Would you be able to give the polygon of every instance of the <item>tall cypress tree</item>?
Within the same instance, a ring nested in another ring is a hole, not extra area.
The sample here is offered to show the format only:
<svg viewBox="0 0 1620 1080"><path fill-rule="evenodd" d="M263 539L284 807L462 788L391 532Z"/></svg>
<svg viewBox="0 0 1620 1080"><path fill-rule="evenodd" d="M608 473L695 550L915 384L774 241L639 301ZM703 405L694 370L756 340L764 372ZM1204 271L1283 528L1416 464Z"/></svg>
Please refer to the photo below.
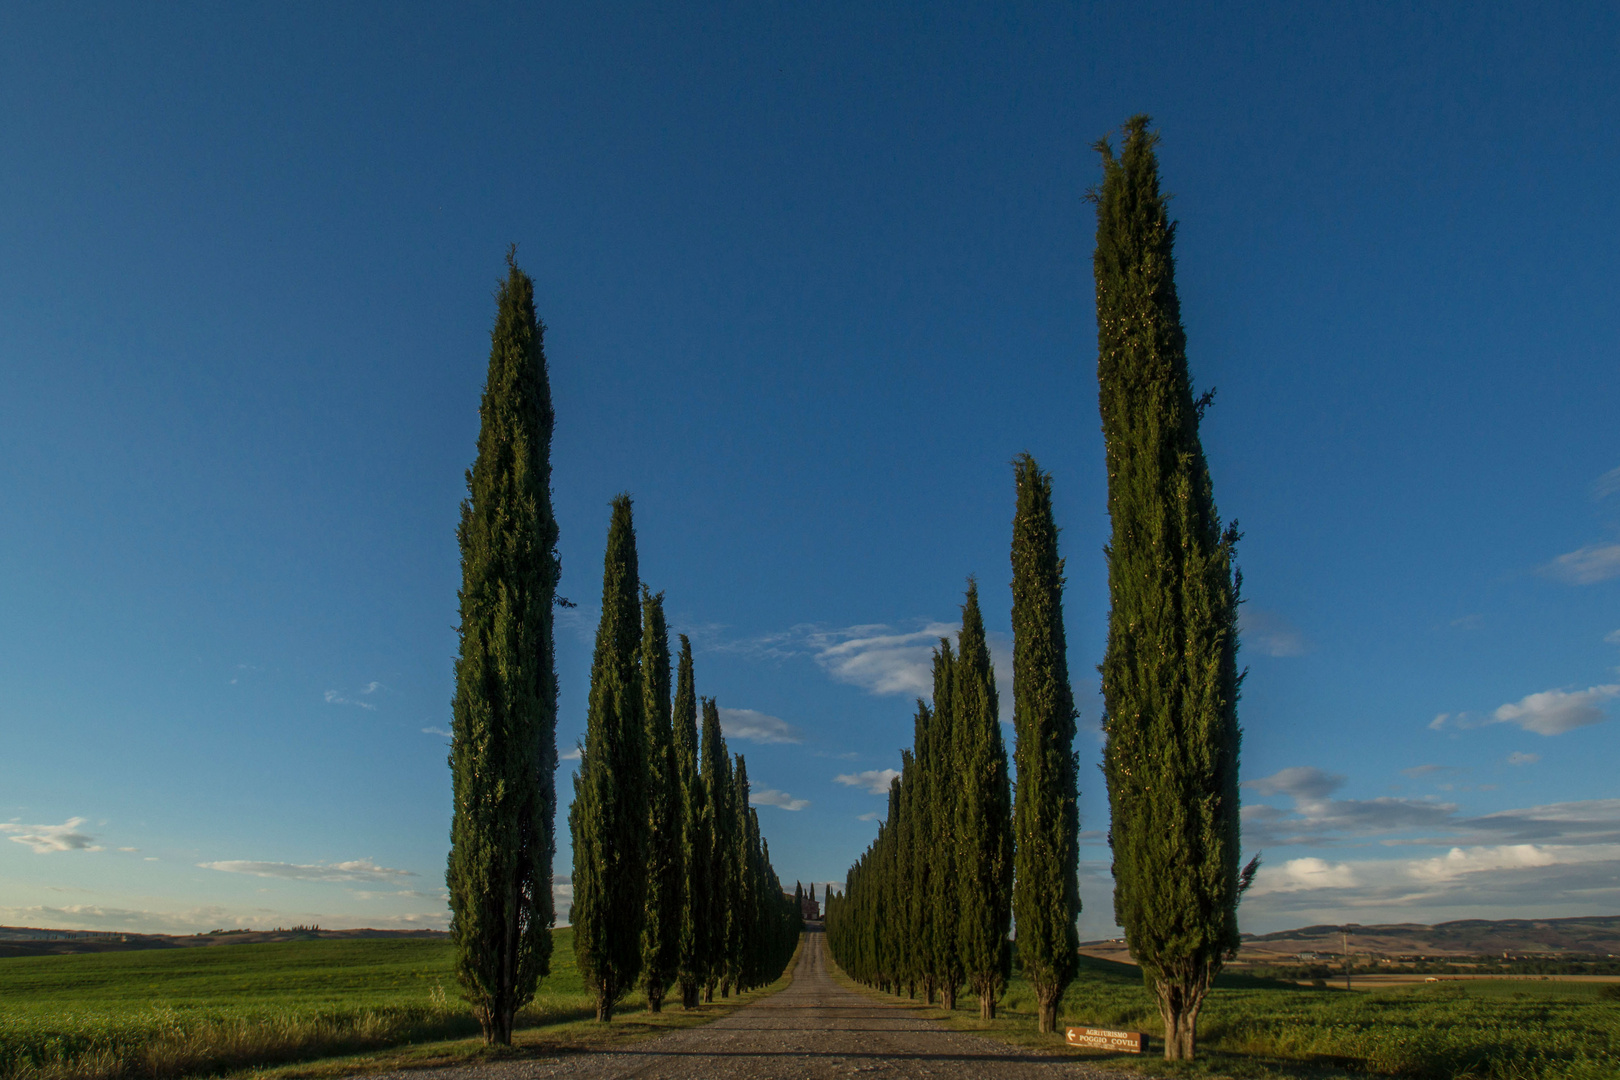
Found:
<svg viewBox="0 0 1620 1080"><path fill-rule="evenodd" d="M1096 144L1103 166L1103 185L1094 194L1098 223L1094 264L1097 309L1099 401L1105 440L1112 539L1107 554L1111 606L1107 650L1101 669L1107 740L1104 761L1111 811L1115 913L1163 1016L1167 1059L1191 1059L1195 1054L1197 1017L1206 993L1223 962L1240 945L1236 907L1254 866L1239 872L1238 578L1233 569L1236 526L1222 527L1198 430L1210 394L1194 400L1174 278L1174 225L1167 214L1148 116L1128 120L1119 158L1105 139Z"/></svg>
<svg viewBox="0 0 1620 1080"><path fill-rule="evenodd" d="M646 889L643 912L642 981L649 1012L660 1012L665 989L675 980L679 957L682 910L682 797L676 765L670 694L669 643L661 593L653 595L643 586L643 635L640 661L644 699L647 816Z"/></svg>
<svg viewBox="0 0 1620 1080"><path fill-rule="evenodd" d="M933 658L933 715L929 730L929 769L932 774L930 812L934 841L929 880L931 934L927 944L930 963L943 1008L953 1011L964 976L959 940L960 893L958 879L957 813L961 787L956 771L955 655L948 639L942 638Z"/></svg>
<svg viewBox="0 0 1620 1080"><path fill-rule="evenodd" d="M1057 1030L1057 1006L1077 967L1078 859L1077 763L1073 748L1076 715L1068 674L1062 596L1064 581L1051 500L1051 480L1027 453L1015 461L1016 505L1012 539L1016 793L1014 809L1015 869L1013 901L1020 963L1037 995L1038 1029L1045 1034Z"/></svg>
<svg viewBox="0 0 1620 1080"><path fill-rule="evenodd" d="M610 1022L616 1002L634 986L640 970L647 820L644 703L639 653L641 634L638 567L631 503L627 494L614 499L605 557L602 609L593 658L586 735L570 816L574 860L572 916L576 961L583 980L594 996L598 1021Z"/></svg>
<svg viewBox="0 0 1620 1080"><path fill-rule="evenodd" d="M1013 866L1011 812L1007 757L1000 730L997 693L979 605L976 583L969 581L954 672L957 781L961 786L957 806L957 882L960 906L958 943L964 974L979 999L981 1018L991 1019L1008 974Z"/></svg>
<svg viewBox="0 0 1620 1080"><path fill-rule="evenodd" d="M731 778L732 807L730 817L731 829L728 837L730 849L730 871L728 875L727 936L727 969L732 985L739 993L748 987L748 942L751 910L754 902L754 884L750 859L754 838L750 833L750 793L745 758L739 754L734 756Z"/></svg>
<svg viewBox="0 0 1620 1080"><path fill-rule="evenodd" d="M930 730L933 719L932 709L919 698L914 723L914 775L910 783L913 839L907 871L910 881L908 922L911 926L913 961L926 1004L933 1005L937 984L933 954L933 921L932 890L936 836L932 812L934 778L931 771Z"/></svg>
<svg viewBox="0 0 1620 1080"><path fill-rule="evenodd" d="M707 866L707 906L704 917L708 938L708 947L704 956L703 989L704 1001L713 1002L716 985L727 979L726 971L730 893L729 877L731 836L732 800L729 759L722 733L717 704L713 698L703 698L702 706L701 781L705 792L707 849L704 853Z"/></svg>
<svg viewBox="0 0 1620 1080"><path fill-rule="evenodd" d="M697 701L691 649L687 636L682 634L673 712L675 773L680 786L681 852L681 910L677 980L681 990L683 1007L691 1009L699 1006L699 991L706 978L709 935L710 861L709 818L700 768L697 720Z"/></svg>
<svg viewBox="0 0 1620 1080"><path fill-rule="evenodd" d="M514 263L515 248L507 257L508 274L499 291L487 379L481 402L479 444L457 530L463 573L452 726L453 818L447 872L456 972L489 1043L510 1044L514 1017L549 970L554 913L551 885L554 842L557 690L552 612L559 572L550 488L550 453L553 419L541 324L535 313L532 281Z"/></svg>

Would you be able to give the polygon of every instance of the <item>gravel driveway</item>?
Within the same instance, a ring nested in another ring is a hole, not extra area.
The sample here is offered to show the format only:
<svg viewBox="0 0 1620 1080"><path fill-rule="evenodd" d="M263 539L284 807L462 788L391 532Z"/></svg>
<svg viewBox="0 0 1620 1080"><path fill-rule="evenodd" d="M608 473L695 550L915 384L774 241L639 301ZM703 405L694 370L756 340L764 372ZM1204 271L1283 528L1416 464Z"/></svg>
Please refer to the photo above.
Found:
<svg viewBox="0 0 1620 1080"><path fill-rule="evenodd" d="M946 1080L1042 1080L1069 1078L1118 1080L1119 1074L1069 1059L1047 1056L945 1029L899 1005L889 1005L842 988L828 975L823 933L808 933L791 986L706 1026L676 1032L614 1051L396 1074L402 1080L536 1080L550 1077L595 1080L686 1078L709 1080L764 1080L858 1076L942 1078Z"/></svg>

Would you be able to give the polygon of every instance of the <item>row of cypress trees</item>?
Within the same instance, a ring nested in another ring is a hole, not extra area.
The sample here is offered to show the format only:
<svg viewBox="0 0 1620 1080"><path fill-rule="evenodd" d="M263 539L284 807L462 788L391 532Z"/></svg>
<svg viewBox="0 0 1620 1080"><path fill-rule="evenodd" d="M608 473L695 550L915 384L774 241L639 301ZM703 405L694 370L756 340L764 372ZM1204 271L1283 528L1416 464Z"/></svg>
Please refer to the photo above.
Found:
<svg viewBox="0 0 1620 1080"><path fill-rule="evenodd" d="M684 637L671 701L670 650L661 594L651 594L639 581L630 501L615 499L604 567L603 606L592 670L587 737L569 820L574 842L574 923L577 961L605 1022L625 993L640 984L654 1012L673 983L689 1008L698 1005L699 993L768 983L788 963L801 928L799 908L782 891L750 801L745 761L727 755L714 700L704 700L701 750L690 645ZM554 413L532 280L516 264L512 250L498 295L476 456L458 526L462 573L450 760L454 800L447 874L456 975L489 1043L510 1044L515 1017L549 972L552 947L557 692L553 611L560 572L550 486Z"/></svg>
<svg viewBox="0 0 1620 1080"><path fill-rule="evenodd" d="M651 1011L659 1012L667 989L676 985L686 1008L697 1007L700 999L769 983L782 971L794 951L802 925L800 910L783 892L751 805L745 758L728 754L714 698L702 698L702 741L690 643L683 634L671 700L670 650L662 593L653 594L639 580L631 500L622 494L613 501L604 565L602 611L595 645L586 733L569 821L574 855L572 921L577 969L595 998L597 1019L608 1022L619 999L639 984Z"/></svg>
<svg viewBox="0 0 1620 1080"><path fill-rule="evenodd" d="M1056 1002L1073 975L1078 913L1075 714L1069 688L1062 611L1062 567L1052 515L1050 479L1027 453L1014 463L1018 498L1014 526L1014 710L1019 782L1015 799L1009 789L1008 763L999 725L999 702L975 583L969 583L956 647L943 638L933 654L933 703L918 700L912 749L902 752L902 773L891 782L887 813L876 840L849 871L843 895L829 894L826 927L832 955L853 978L933 1002L936 992L950 1009L964 983L978 998L981 1018L992 1019L1010 970L1009 929L1014 909L1019 913L1019 958L1039 996L1041 1030L1054 1030Z"/></svg>
<svg viewBox="0 0 1620 1080"><path fill-rule="evenodd" d="M1110 603L1108 642L1101 672L1115 916L1162 1014L1166 1058L1193 1059L1198 1015L1215 976L1239 945L1237 905L1259 866L1240 863L1238 607L1241 578L1233 563L1239 532L1218 515L1198 428L1214 392L1193 395L1174 274L1174 223L1169 217L1148 116L1128 120L1120 155L1101 140L1103 183L1089 195L1097 209L1095 273L1099 400L1106 454L1111 540L1106 550ZM981 1015L992 1016L997 968L987 960L1006 944L990 935L1004 914L1003 839L972 831L991 819L968 809L986 804L996 767L967 733L982 704L976 677L961 670L983 634L971 591L957 654L943 641L936 655L934 706L919 702L914 749L906 752L878 838L849 873L845 895L828 899L828 943L849 974L875 985L943 991L948 1008L963 978L981 994ZM1013 544L1017 792L1013 813L1013 892L1018 958L1037 994L1041 1031L1055 1029L1057 1004L1075 972L1077 914L1074 711L1066 668L1061 608L1062 571L1050 509L1050 482L1026 455L1017 463L1019 502Z"/></svg>

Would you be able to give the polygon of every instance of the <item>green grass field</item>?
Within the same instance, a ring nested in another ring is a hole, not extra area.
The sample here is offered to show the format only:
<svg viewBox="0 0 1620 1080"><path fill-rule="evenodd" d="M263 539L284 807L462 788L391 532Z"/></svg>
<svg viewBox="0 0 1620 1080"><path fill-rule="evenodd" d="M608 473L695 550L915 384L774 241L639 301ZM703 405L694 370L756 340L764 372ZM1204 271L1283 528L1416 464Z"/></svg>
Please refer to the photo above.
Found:
<svg viewBox="0 0 1620 1080"><path fill-rule="evenodd" d="M479 1033L452 974L450 945L444 941L361 939L230 945L166 950L0 959L0 1080L110 1080L215 1074L251 1067L353 1054L388 1047L472 1039ZM551 974L518 1020L530 1049L575 1046L701 1022L728 1009L706 1007L695 1016L675 1007L655 1018L647 1016L643 997L626 998L609 1034L601 1031L575 968L570 930L557 930ZM476 1051L476 1041L439 1054L463 1057Z"/></svg>
<svg viewBox="0 0 1620 1080"><path fill-rule="evenodd" d="M1425 984L1368 992L1312 989L1241 976L1223 977L1207 1001L1200 1020L1200 1062L1173 1070L1161 1059L1113 1058L1118 1064L1157 1073L1248 1077L1382 1075L1441 1080L1610 1080L1620 1077L1620 1001L1603 997L1603 984L1517 981ZM1080 976L1066 995L1060 1015L1062 1024L1101 1026L1162 1033L1157 1011L1135 967L1085 958ZM1023 1044L1056 1046L1061 1036L1044 1037L1035 1032L1035 999L1026 982L1014 978L1003 1001L1006 1016L986 1025L977 1019L977 1000L963 1000L950 1022L957 1027L984 1030Z"/></svg>

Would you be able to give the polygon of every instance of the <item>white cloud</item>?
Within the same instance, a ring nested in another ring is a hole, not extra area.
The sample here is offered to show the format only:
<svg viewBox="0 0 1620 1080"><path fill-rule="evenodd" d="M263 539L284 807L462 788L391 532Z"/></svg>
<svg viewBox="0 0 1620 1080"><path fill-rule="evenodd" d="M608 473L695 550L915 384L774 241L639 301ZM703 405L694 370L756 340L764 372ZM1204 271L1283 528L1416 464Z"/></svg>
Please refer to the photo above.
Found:
<svg viewBox="0 0 1620 1080"><path fill-rule="evenodd" d="M217 861L197 864L200 868L278 879L329 882L365 882L390 881L415 874L411 871L379 866L367 858L336 863L302 864L238 860Z"/></svg>
<svg viewBox="0 0 1620 1080"><path fill-rule="evenodd" d="M1620 645L1620 628L1605 635L1603 640L1607 643L1611 644Z"/></svg>
<svg viewBox="0 0 1620 1080"><path fill-rule="evenodd" d="M61 825L25 824L16 822L0 823L0 831L14 834L9 837L13 842L30 846L34 852L41 854L78 850L101 851L101 847L93 843L94 837L79 830L87 819L74 816Z"/></svg>
<svg viewBox="0 0 1620 1080"><path fill-rule="evenodd" d="M1244 645L1271 657L1289 657L1303 655L1308 649L1308 645L1301 631L1278 613L1253 609L1245 604L1240 610L1240 635Z"/></svg>
<svg viewBox="0 0 1620 1080"><path fill-rule="evenodd" d="M1577 550L1559 556L1541 568L1543 574L1574 584L1594 584L1620 575L1620 543L1587 545Z"/></svg>
<svg viewBox="0 0 1620 1080"><path fill-rule="evenodd" d="M787 743L794 744L802 741L801 733L796 728L779 718L751 709L719 708L722 731L726 737L740 739L763 744Z"/></svg>
<svg viewBox="0 0 1620 1080"><path fill-rule="evenodd" d="M932 695L932 654L941 638L953 636L958 632L958 624L933 622L912 633L892 633L887 625L873 624L811 633L808 638L816 660L835 680L860 687L874 694L911 694L927 698Z"/></svg>
<svg viewBox="0 0 1620 1080"><path fill-rule="evenodd" d="M1595 482L1593 488L1593 497L1600 500L1620 491L1620 467L1606 473Z"/></svg>
<svg viewBox="0 0 1620 1080"><path fill-rule="evenodd" d="M366 710L375 711L375 705L369 702L361 701L345 697L338 690L326 690L323 698L328 704L347 705L355 706Z"/></svg>
<svg viewBox="0 0 1620 1080"><path fill-rule="evenodd" d="M1600 704L1620 695L1620 683L1591 687L1584 691L1549 690L1528 695L1516 703L1503 704L1492 715L1494 722L1511 722L1526 730L1545 736L1560 734L1607 719Z"/></svg>
<svg viewBox="0 0 1620 1080"><path fill-rule="evenodd" d="M429 726L421 729L422 733L448 738L452 737L452 732L445 728Z"/></svg>
<svg viewBox="0 0 1620 1080"><path fill-rule="evenodd" d="M1271 892L1292 892L1311 889L1332 888L1346 888L1355 884L1355 874L1348 863L1331 864L1318 857L1307 857L1286 861L1279 870L1268 875L1262 887Z"/></svg>
<svg viewBox="0 0 1620 1080"><path fill-rule="evenodd" d="M576 744L574 748L560 755L559 756L559 762L566 761L574 761L581 760L582 756L582 749L580 745Z"/></svg>
<svg viewBox="0 0 1620 1080"><path fill-rule="evenodd" d="M750 805L774 806L787 811L799 811L811 805L810 800L799 798L793 798L790 794L774 789L764 789L750 792Z"/></svg>
<svg viewBox="0 0 1620 1080"><path fill-rule="evenodd" d="M891 781L901 775L898 770L890 769L869 770L853 774L843 774L835 777L835 782L848 786L860 788L871 794L883 795L888 793Z"/></svg>
<svg viewBox="0 0 1620 1080"><path fill-rule="evenodd" d="M1528 753L1516 751L1509 755L1506 761L1508 765L1517 766L1533 764L1540 760L1540 755L1535 753Z"/></svg>
<svg viewBox="0 0 1620 1080"><path fill-rule="evenodd" d="M879 820L883 815L876 812L868 812L857 816L857 820L868 822Z"/></svg>

